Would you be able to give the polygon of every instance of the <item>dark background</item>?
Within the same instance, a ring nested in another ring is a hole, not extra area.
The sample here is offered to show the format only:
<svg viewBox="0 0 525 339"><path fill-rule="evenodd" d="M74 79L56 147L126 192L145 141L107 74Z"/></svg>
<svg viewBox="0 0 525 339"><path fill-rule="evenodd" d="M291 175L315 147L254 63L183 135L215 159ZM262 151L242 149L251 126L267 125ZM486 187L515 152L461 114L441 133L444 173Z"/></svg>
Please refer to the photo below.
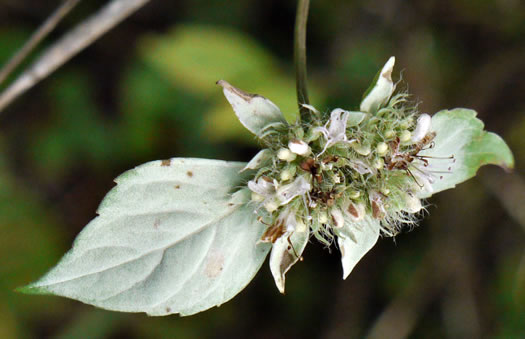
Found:
<svg viewBox="0 0 525 339"><path fill-rule="evenodd" d="M391 54L397 56L396 74L419 102L421 111L432 113L444 108L467 107L477 110L487 129L503 136L516 156L516 168L510 175L497 168L482 168L478 177L429 199L427 216L416 229L393 238L382 238L344 282L337 249L328 250L314 241L306 248L304 259L287 274L287 295L279 295L266 263L251 284L232 301L195 316L154 318L141 314L112 313L63 298L20 295L12 290L38 278L56 263L85 224L95 216L95 209L119 173L147 161L172 157L200 157L247 161L258 151L258 144L236 119L215 81L223 78L240 88L269 97L292 119L296 113L292 47L295 1L270 0L192 0L166 1L154 0L0 113L0 338L161 338L356 338L368 336L375 338L522 338L525 334L525 113L525 4L517 0L432 0L312 1L308 30L309 83L312 104L324 111L337 107L356 108L366 87ZM60 2L56 1L0 0L0 64L4 63ZM48 45L101 6L105 1L83 1L43 44Z"/></svg>

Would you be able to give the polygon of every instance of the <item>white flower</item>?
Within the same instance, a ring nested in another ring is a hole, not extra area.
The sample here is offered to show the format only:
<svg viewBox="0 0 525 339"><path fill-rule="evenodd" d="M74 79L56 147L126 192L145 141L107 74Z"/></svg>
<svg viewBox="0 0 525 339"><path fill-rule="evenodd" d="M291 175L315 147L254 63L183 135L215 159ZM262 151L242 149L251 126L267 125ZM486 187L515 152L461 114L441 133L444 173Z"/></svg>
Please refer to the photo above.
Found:
<svg viewBox="0 0 525 339"><path fill-rule="evenodd" d="M434 183L435 179L431 171L431 166L425 166L420 163L416 163L411 166L416 170L412 172L417 182L415 185L420 186L419 195L423 196L432 194L434 191L432 184Z"/></svg>
<svg viewBox="0 0 525 339"><path fill-rule="evenodd" d="M416 128L413 133L412 138L411 137L412 142L416 143L420 141L430 132L431 126L431 119L430 115L426 114L423 114L418 118Z"/></svg>
<svg viewBox="0 0 525 339"><path fill-rule="evenodd" d="M305 194L311 190L311 186L309 182L302 176L298 176L292 183L282 186L277 190L276 194L277 198L280 202L280 205L284 205L286 204L296 197Z"/></svg>
<svg viewBox="0 0 525 339"><path fill-rule="evenodd" d="M247 185L250 190L255 193L265 198L265 199L274 196L275 192L275 186L273 182L269 179L264 177L259 177L256 181L252 180L249 181Z"/></svg>
<svg viewBox="0 0 525 339"><path fill-rule="evenodd" d="M350 112L339 108L332 110L330 117L330 120L326 123L324 127L318 127L314 129L314 132L318 132L322 133L326 140L325 147L319 155L324 153L328 147L330 147L339 142L351 143L355 140L348 140L346 133L347 122ZM330 126L327 128L328 124Z"/></svg>
<svg viewBox="0 0 525 339"><path fill-rule="evenodd" d="M289 207L280 213L277 219L277 224L283 224L286 231L285 235L295 231L298 223L296 217L295 212L290 209Z"/></svg>
<svg viewBox="0 0 525 339"><path fill-rule="evenodd" d="M309 145L305 142L301 140L296 139L292 139L288 144L288 149L289 147L290 151L298 155L304 156L308 155L311 151L311 149Z"/></svg>
<svg viewBox="0 0 525 339"><path fill-rule="evenodd" d="M375 85L362 101L359 109L363 112L374 113L389 100L395 88L391 76L395 62L395 57L391 56L382 69Z"/></svg>
<svg viewBox="0 0 525 339"><path fill-rule="evenodd" d="M265 177L259 177L256 181L252 180L248 182L248 187L255 195L252 194L252 200L258 202L262 202L267 211L271 213L276 210L281 206L285 205L298 196L302 196L311 190L311 184L302 176L298 176L293 182L279 187L278 183L274 180L272 181Z"/></svg>

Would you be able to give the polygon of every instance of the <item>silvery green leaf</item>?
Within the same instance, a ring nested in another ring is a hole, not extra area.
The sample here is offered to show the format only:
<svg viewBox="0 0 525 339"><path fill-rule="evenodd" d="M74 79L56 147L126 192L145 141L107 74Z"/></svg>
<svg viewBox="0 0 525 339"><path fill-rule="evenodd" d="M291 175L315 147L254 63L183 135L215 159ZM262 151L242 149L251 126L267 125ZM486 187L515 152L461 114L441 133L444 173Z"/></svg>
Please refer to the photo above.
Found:
<svg viewBox="0 0 525 339"><path fill-rule="evenodd" d="M380 231L380 222L367 216L362 222L351 222L348 219L343 228L339 230L338 243L341 253L341 257L343 269L343 279L346 279L355 266L370 249L374 246L378 239Z"/></svg>
<svg viewBox="0 0 525 339"><path fill-rule="evenodd" d="M250 94L234 87L224 80L220 80L216 83L222 87L225 96L229 102L240 121L249 131L260 137L263 131L267 125L276 123L283 124L287 124L287 123L280 109L272 102L266 98L256 94Z"/></svg>
<svg viewBox="0 0 525 339"><path fill-rule="evenodd" d="M494 164L508 169L513 168L514 162L512 153L502 138L493 133L484 131L484 125L482 121L476 118L477 113L473 110L461 108L450 110L444 110L437 113L432 117L432 130L436 132L433 148L420 152L420 154L435 157L440 157L444 159L429 158L429 165L426 169L433 177L429 185L420 192L419 197L427 197L433 194L450 188L474 176L480 167L487 164ZM445 159L452 155L455 159Z"/></svg>
<svg viewBox="0 0 525 339"><path fill-rule="evenodd" d="M301 231L293 231L290 236L286 233L275 241L270 256L270 269L274 278L277 288L283 295L285 291L285 275L288 271L300 258L308 242L309 236L309 230L303 230Z"/></svg>
<svg viewBox="0 0 525 339"><path fill-rule="evenodd" d="M268 149L263 149L256 154L241 171L241 172L249 169L257 169L261 167L266 161L270 160L272 156L272 152Z"/></svg>
<svg viewBox="0 0 525 339"><path fill-rule="evenodd" d="M360 111L368 113L374 113L388 101L393 92L395 87L392 80L391 76L395 62L395 57L391 56L380 72L376 76L371 87L367 91L360 105Z"/></svg>
<svg viewBox="0 0 525 339"><path fill-rule="evenodd" d="M347 122L347 127L351 127L359 125L365 118L367 114L362 112L350 111L349 110L349 114Z"/></svg>
<svg viewBox="0 0 525 339"><path fill-rule="evenodd" d="M245 201L246 190L231 194L244 181L238 171L246 164L212 160L175 158L168 160L149 162L123 174L116 179L117 186L108 193L98 210L98 216L88 224L75 240L73 247L51 271L38 281L21 289L22 292L52 294L73 298L105 309L128 312L145 312L151 315L165 315L175 313L190 315L224 303L241 291L258 271L269 250L268 244L255 244L266 227L257 221L251 205L238 203Z"/></svg>

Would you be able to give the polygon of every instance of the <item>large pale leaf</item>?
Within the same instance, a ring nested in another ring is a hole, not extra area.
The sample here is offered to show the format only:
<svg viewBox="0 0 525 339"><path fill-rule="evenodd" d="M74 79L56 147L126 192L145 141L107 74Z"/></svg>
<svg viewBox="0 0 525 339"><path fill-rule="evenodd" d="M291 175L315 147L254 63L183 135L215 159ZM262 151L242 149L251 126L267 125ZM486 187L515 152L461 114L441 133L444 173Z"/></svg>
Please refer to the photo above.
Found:
<svg viewBox="0 0 525 339"><path fill-rule="evenodd" d="M379 221L368 217L366 219L358 223L347 220L338 237L338 244L340 248L343 271L343 279L346 279L356 265L362 258L375 244L379 238L380 228Z"/></svg>
<svg viewBox="0 0 525 339"><path fill-rule="evenodd" d="M476 118L477 113L473 110L461 108L450 110L444 110L437 113L432 117L432 130L436 132L436 136L434 140L434 147L422 152L420 154L439 158L430 158L428 169L434 178L431 193L428 189L422 190L420 197L427 197L434 193L448 189L474 176L479 168L484 165L491 164L497 165L508 169L513 168L514 162L512 153L502 138L493 133L484 131L484 125L482 121ZM442 159L450 156L455 159Z"/></svg>
<svg viewBox="0 0 525 339"><path fill-rule="evenodd" d="M245 287L259 269L269 250L268 244L256 244L266 226L257 221L251 207L241 201L242 194L231 194L243 181L238 172L246 164L199 159L175 159L149 162L125 173L116 179L117 185L105 198L98 210L99 216L89 223L76 239L73 247L53 269L40 280L22 289L23 292L54 294L68 297L106 309L130 312L146 312L151 315L164 315L175 313L190 315L221 304L229 300Z"/></svg>

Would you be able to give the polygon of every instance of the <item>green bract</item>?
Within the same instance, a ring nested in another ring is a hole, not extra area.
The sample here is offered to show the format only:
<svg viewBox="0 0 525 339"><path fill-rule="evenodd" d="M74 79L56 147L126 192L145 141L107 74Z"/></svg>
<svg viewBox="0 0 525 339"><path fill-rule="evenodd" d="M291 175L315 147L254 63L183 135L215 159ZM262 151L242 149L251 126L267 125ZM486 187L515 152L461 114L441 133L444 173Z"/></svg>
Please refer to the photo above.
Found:
<svg viewBox="0 0 525 339"><path fill-rule="evenodd" d="M392 56L384 66L361 103L359 113L338 108L324 115L311 106L305 105L312 113L308 122L287 123L277 106L264 97L246 93L221 80L219 84L242 124L258 137L264 148L248 164L199 159L174 159L150 162L125 173L116 179L117 185L104 199L98 211L99 216L86 226L59 264L38 281L20 290L29 293L45 293L65 296L106 309L162 315L177 313L184 315L193 314L224 303L242 290L253 277L271 248L270 267L279 291L284 293L286 272L299 260L311 236L330 246L335 239L341 252L344 279L348 276L359 260L373 247L380 235L391 236L397 234L403 225L415 223L424 205L423 199L473 177L480 166L491 163L512 169L513 157L503 140L494 134L483 131L483 125L473 110L459 109L439 112L433 116L418 113L403 93L395 93L391 76L395 60Z"/></svg>

